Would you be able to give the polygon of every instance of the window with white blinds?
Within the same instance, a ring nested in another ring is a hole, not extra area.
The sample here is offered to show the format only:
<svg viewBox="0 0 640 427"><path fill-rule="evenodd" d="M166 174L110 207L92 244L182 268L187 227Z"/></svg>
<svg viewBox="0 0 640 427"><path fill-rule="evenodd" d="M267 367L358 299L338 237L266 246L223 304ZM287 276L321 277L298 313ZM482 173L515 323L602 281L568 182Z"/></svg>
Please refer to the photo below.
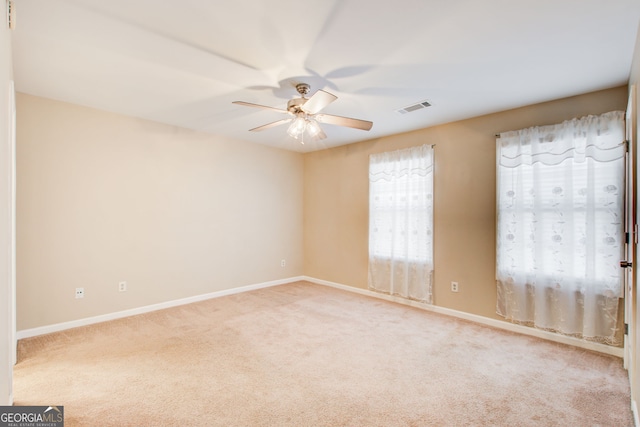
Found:
<svg viewBox="0 0 640 427"><path fill-rule="evenodd" d="M589 116L555 125L532 128L501 134L497 142L497 313L510 320L571 335L607 343L615 343L618 307L623 277L619 264L624 248L625 145L624 140L624 113L618 111L595 116Z"/></svg>
<svg viewBox="0 0 640 427"><path fill-rule="evenodd" d="M373 290L431 303L431 275L433 268L433 147L428 144L418 147L371 155L369 169L370 200L369 219L369 287Z"/></svg>

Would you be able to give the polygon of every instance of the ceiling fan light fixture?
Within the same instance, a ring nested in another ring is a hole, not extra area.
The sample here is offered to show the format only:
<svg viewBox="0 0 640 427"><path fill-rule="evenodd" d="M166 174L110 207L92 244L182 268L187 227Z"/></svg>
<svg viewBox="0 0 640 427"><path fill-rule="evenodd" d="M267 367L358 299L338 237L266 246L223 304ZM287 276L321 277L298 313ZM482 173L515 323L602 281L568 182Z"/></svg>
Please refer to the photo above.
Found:
<svg viewBox="0 0 640 427"><path fill-rule="evenodd" d="M319 125L315 120L311 119L309 119L307 123L306 129L308 133L311 137L314 137L319 134L320 130L321 130Z"/></svg>
<svg viewBox="0 0 640 427"><path fill-rule="evenodd" d="M297 117L297 118L293 120L287 131L288 134L293 137L297 139L304 131L306 126L306 122L304 118L302 117Z"/></svg>
<svg viewBox="0 0 640 427"><path fill-rule="evenodd" d="M262 131L288 122L287 134L304 144L305 131L313 140L322 140L328 138L319 123L353 128L367 131L371 129L373 123L369 121L321 113L319 112L338 98L336 96L323 90L317 90L309 99L304 96L311 90L308 84L301 83L295 86L301 96L288 100L286 109L277 108L241 101L233 101L234 104L269 110L289 115L288 118L280 120L250 129L250 131Z"/></svg>

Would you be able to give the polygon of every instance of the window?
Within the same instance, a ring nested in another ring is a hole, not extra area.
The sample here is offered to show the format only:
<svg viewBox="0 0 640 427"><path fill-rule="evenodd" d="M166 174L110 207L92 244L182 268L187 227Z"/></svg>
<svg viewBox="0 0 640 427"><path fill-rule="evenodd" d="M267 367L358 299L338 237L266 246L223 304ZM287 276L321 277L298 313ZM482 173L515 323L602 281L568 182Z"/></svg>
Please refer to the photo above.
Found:
<svg viewBox="0 0 640 427"><path fill-rule="evenodd" d="M624 250L624 128L622 112L613 112L598 116L590 116L557 125L533 128L502 134L498 142L497 199L497 280L498 292L497 313L510 320L589 339L610 343L615 340L618 300L622 287L622 274L618 264Z"/></svg>
<svg viewBox="0 0 640 427"><path fill-rule="evenodd" d="M373 290L431 303L431 275L433 268L433 147L428 145L408 149L371 155L369 169L370 195L369 248L369 287Z"/></svg>

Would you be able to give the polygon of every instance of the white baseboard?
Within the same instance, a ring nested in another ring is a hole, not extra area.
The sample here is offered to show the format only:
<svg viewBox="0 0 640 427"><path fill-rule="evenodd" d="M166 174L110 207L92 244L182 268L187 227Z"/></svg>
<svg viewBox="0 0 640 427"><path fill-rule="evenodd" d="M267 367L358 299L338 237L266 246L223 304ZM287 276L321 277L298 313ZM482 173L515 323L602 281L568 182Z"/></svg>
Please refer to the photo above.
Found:
<svg viewBox="0 0 640 427"><path fill-rule="evenodd" d="M548 340L623 358L625 349L579 339L508 322L437 306L422 303L395 296L379 293L364 289L354 287L305 276L300 280L305 280L313 283L332 287L410 306L437 313L472 321L481 324L505 330Z"/></svg>
<svg viewBox="0 0 640 427"><path fill-rule="evenodd" d="M136 308L107 314L93 317L39 327L25 330L17 331L17 340L56 332L74 328L103 322L155 311L178 306L234 294L270 287L302 280L305 280L302 276L266 282L229 289L214 292L176 300Z"/></svg>
<svg viewBox="0 0 640 427"><path fill-rule="evenodd" d="M634 423L635 427L640 427L640 415L639 417L637 402L634 400L632 400L631 403L631 407L634 418Z"/></svg>

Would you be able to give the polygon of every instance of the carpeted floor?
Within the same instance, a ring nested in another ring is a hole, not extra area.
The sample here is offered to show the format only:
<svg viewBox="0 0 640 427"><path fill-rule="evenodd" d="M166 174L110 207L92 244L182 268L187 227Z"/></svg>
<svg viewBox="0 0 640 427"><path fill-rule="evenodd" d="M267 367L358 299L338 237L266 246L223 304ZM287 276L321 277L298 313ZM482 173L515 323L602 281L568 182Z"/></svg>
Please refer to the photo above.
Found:
<svg viewBox="0 0 640 427"><path fill-rule="evenodd" d="M633 426L628 381L621 359L499 330L405 306L305 282L297 282L19 341L19 361L14 370L15 405L64 405L66 426L533 426Z"/></svg>

